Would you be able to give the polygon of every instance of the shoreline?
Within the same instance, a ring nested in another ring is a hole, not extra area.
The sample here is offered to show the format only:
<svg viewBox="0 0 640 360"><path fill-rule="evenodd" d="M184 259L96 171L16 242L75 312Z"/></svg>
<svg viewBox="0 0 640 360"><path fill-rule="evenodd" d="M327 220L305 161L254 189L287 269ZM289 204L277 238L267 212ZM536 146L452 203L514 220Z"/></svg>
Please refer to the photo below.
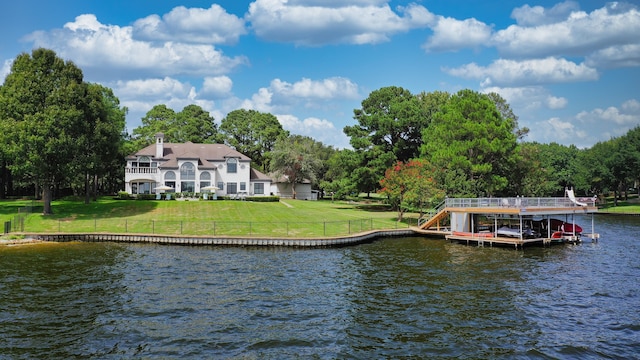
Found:
<svg viewBox="0 0 640 360"><path fill-rule="evenodd" d="M170 235L146 234L69 233L44 234L28 233L23 234L25 239L0 240L0 245L14 245L59 242L69 242L73 241L92 242L144 243L150 243L171 245L216 246L275 246L298 247L335 247L348 246L371 242L380 238L425 235L424 233L412 228L402 229L374 230L344 236L316 238L279 238L240 236L226 237Z"/></svg>
<svg viewBox="0 0 640 360"><path fill-rule="evenodd" d="M44 241L33 238L24 238L22 239L0 239L0 246L25 245L42 243Z"/></svg>

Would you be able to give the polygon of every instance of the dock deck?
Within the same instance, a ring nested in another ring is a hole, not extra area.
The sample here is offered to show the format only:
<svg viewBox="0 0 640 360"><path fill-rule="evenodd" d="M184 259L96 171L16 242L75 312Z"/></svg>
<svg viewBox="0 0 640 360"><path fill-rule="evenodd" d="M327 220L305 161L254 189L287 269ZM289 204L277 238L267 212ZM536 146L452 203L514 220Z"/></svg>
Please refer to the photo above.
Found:
<svg viewBox="0 0 640 360"><path fill-rule="evenodd" d="M446 235L445 238L449 241L454 241L460 243L466 243L467 245L476 244L479 246L486 246L484 245L492 246L496 245L503 246L512 246L517 249L522 248L527 245L539 245L546 246L555 243L559 244L563 243L580 242L576 239L570 241L567 239L541 238L522 238L524 239L505 237L483 237L459 235Z"/></svg>
<svg viewBox="0 0 640 360"><path fill-rule="evenodd" d="M426 235L443 236L448 240L467 244L513 246L517 248L532 244L546 245L556 243L573 243L580 242L580 233L564 232L559 236L551 236L560 229L550 227L551 217L563 216L572 227L574 215L594 214L598 211L595 202L595 198L586 198L576 199L570 189L570 196L549 198L530 198L526 197L504 198L447 198L438 208L433 210L429 216L423 218L418 227L420 232ZM524 227L524 222L532 222L533 218L543 223L544 231L540 231L538 236L499 236L498 224L504 222L516 222L516 230L522 234ZM597 240L599 235L594 232L592 219L591 225L592 231L584 236ZM480 226L478 219L485 219L485 224ZM449 216L450 224L442 223ZM487 218L493 223L486 225ZM487 226L493 230L487 231Z"/></svg>

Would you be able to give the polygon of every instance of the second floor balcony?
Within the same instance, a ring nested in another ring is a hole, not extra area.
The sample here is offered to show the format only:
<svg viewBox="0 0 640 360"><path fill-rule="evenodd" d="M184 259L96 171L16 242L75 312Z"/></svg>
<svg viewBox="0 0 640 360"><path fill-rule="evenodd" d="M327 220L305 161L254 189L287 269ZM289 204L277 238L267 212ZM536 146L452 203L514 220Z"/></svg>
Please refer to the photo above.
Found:
<svg viewBox="0 0 640 360"><path fill-rule="evenodd" d="M157 174L158 172L158 168L150 167L129 167L125 168L125 173L128 174Z"/></svg>

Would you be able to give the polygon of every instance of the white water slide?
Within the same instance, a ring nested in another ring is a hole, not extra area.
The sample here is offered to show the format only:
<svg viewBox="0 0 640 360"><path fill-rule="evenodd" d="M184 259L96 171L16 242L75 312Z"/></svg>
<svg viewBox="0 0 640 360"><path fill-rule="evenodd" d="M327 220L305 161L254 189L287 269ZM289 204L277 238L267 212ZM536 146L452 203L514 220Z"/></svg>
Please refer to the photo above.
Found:
<svg viewBox="0 0 640 360"><path fill-rule="evenodd" d="M569 199L575 204L579 206L588 206L588 204L583 202L580 202L576 199L573 188L571 189L565 189L565 191Z"/></svg>

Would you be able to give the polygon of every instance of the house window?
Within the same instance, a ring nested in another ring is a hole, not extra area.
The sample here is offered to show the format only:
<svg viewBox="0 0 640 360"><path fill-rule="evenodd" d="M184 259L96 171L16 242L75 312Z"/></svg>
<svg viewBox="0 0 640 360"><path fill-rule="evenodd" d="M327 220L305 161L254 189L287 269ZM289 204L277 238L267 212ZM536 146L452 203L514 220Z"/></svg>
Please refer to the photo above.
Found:
<svg viewBox="0 0 640 360"><path fill-rule="evenodd" d="M227 183L227 194L237 194L237 183Z"/></svg>
<svg viewBox="0 0 640 360"><path fill-rule="evenodd" d="M233 158L231 158L227 160L227 173L237 173L237 160Z"/></svg>
<svg viewBox="0 0 640 360"><path fill-rule="evenodd" d="M241 182L240 185L240 191L246 191L246 184L245 182Z"/></svg>
<svg viewBox="0 0 640 360"><path fill-rule="evenodd" d="M218 181L217 186L220 190L224 190L224 182L219 182Z"/></svg>
<svg viewBox="0 0 640 360"><path fill-rule="evenodd" d="M254 193L257 194L264 194L264 183L255 183L254 186Z"/></svg>
<svg viewBox="0 0 640 360"><path fill-rule="evenodd" d="M201 191L202 189L211 185L211 182L209 181L201 181L200 183L200 187Z"/></svg>
<svg viewBox="0 0 640 360"><path fill-rule="evenodd" d="M191 192L191 193L195 192L195 181L182 181L181 184L181 192Z"/></svg>
<svg viewBox="0 0 640 360"><path fill-rule="evenodd" d="M164 192L175 192L175 190L176 182L174 181L165 181L165 185L170 187L174 189L166 191Z"/></svg>
<svg viewBox="0 0 640 360"><path fill-rule="evenodd" d="M144 156L139 158L138 165L140 167L150 167L151 162L149 157Z"/></svg>
<svg viewBox="0 0 640 360"><path fill-rule="evenodd" d="M180 174L181 180L195 180L195 167L192 163L188 162L185 162L180 168Z"/></svg>
<svg viewBox="0 0 640 360"><path fill-rule="evenodd" d="M167 171L165 175L165 180L174 180L176 179L176 175L174 171Z"/></svg>
<svg viewBox="0 0 640 360"><path fill-rule="evenodd" d="M211 176L210 172L205 171L200 174L200 179L201 181L206 180L211 180Z"/></svg>
<svg viewBox="0 0 640 360"><path fill-rule="evenodd" d="M132 182L131 184L132 194L149 194L153 191L155 191L155 184L153 184L153 188L151 183L147 182Z"/></svg>

